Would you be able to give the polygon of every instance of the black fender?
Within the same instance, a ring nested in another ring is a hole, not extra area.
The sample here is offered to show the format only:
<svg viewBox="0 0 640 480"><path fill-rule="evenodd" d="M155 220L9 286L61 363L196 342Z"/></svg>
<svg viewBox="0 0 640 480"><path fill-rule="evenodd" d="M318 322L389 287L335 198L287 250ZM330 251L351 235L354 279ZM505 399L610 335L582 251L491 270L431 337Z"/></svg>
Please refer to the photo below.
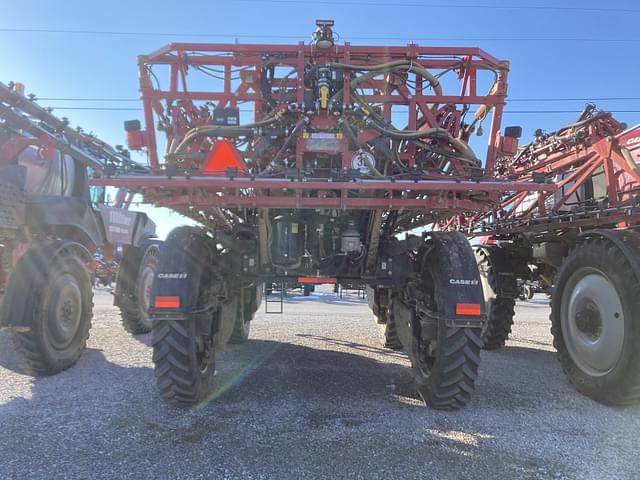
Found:
<svg viewBox="0 0 640 480"><path fill-rule="evenodd" d="M18 261L9 279L0 311L0 327L9 327L17 329L30 329L28 310L34 306L32 302L27 301L28 297L24 292L34 292L41 291L42 282L46 280L52 260L64 250L72 249L77 252L85 263L91 262L92 257L89 251L79 243L68 240L55 239L34 244L24 253Z"/></svg>
<svg viewBox="0 0 640 480"><path fill-rule="evenodd" d="M194 227L178 227L171 231L161 248L159 265L152 291L149 313L153 318L158 320L167 319L173 320L184 319L187 314L202 310L207 305L202 305L201 298L201 283L213 274L215 251L215 242L203 229Z"/></svg>
<svg viewBox="0 0 640 480"><path fill-rule="evenodd" d="M71 238L82 243L86 246L91 247L100 246L106 244L106 234L101 216L95 211L86 199L79 197L67 197L42 195L29 197L26 204L25 215L28 225L34 232L53 232L55 236L63 238Z"/></svg>
<svg viewBox="0 0 640 480"><path fill-rule="evenodd" d="M590 238L599 237L610 241L623 253L635 272L637 277L640 278L640 235L634 232L627 230L615 230L596 229L585 231L579 234L579 238Z"/></svg>
<svg viewBox="0 0 640 480"><path fill-rule="evenodd" d="M427 270L433 282L435 297L438 307L438 314L444 317L449 326L460 327L483 327L486 322L486 312L484 296L479 273L473 250L466 237L461 232L431 232L425 235L425 244L426 250L423 260L423 268Z"/></svg>
<svg viewBox="0 0 640 480"><path fill-rule="evenodd" d="M495 245L473 247L476 251L480 250L486 253L488 260L493 271L496 285L495 286L496 297L509 298L517 298L519 293L518 289L516 272L514 268L514 262L518 261L516 260L508 249Z"/></svg>

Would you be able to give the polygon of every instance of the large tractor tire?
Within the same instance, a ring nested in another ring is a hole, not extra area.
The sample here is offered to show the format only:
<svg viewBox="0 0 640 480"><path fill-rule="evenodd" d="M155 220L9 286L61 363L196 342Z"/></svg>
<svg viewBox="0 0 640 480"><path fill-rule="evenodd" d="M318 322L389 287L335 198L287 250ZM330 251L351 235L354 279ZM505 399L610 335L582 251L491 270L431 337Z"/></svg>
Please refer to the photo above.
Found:
<svg viewBox="0 0 640 480"><path fill-rule="evenodd" d="M136 250L127 253L119 272L117 301L121 314L122 324L126 331L133 334L142 334L149 333L152 328L152 321L148 313L153 283L158 266L159 258L159 248L156 244L138 247L129 247Z"/></svg>
<svg viewBox="0 0 640 480"><path fill-rule="evenodd" d="M215 361L214 350L211 337L207 338L197 334L195 317L177 321L158 321L153 327L153 359L155 366L155 374L158 387L163 397L169 402L177 405L186 406L195 405L203 400L213 387L215 368Z"/></svg>
<svg viewBox="0 0 640 480"><path fill-rule="evenodd" d="M402 350L403 347L399 337L392 312L388 312L386 316L386 321L382 326L381 330L382 341L383 347L388 349L397 351Z"/></svg>
<svg viewBox="0 0 640 480"><path fill-rule="evenodd" d="M556 279L551 305L552 332L560 363L571 384L579 391L599 402L614 405L624 405L638 402L640 398L640 273L637 268L640 251L637 239L635 249L625 252L612 240L603 238L591 238L576 246L562 263ZM631 234L627 234L631 244Z"/></svg>
<svg viewBox="0 0 640 480"><path fill-rule="evenodd" d="M382 347L394 350L402 350L402 347L395 324L393 313L388 307L386 299L388 294L388 290L383 290L367 286L366 293L368 304L378 325L381 339Z"/></svg>
<svg viewBox="0 0 640 480"><path fill-rule="evenodd" d="M158 278L154 285L152 297L173 294L181 294L181 310L163 311L163 315L169 314L171 318L159 318L154 321L152 327L153 360L157 385L163 397L170 403L182 406L194 405L204 401L214 385L215 361L231 333L234 324L227 322L223 325L222 318L237 310L235 302L231 308L211 308L212 298L217 295L214 282L215 266L215 244L202 229L191 227L180 227L172 230L163 246L158 269L159 273L184 272L186 276L180 280ZM159 310L155 306L153 312Z"/></svg>
<svg viewBox="0 0 640 480"><path fill-rule="evenodd" d="M233 330L228 343L237 344L245 343L249 339L251 324L254 316L262 301L262 285L246 288L241 290L241 300Z"/></svg>
<svg viewBox="0 0 640 480"><path fill-rule="evenodd" d="M70 248L62 251L53 258L44 278L34 279L29 282L33 288L28 291L17 292L28 306L25 311L29 317L27 323L30 327L28 331L14 334L13 339L19 363L32 375L48 375L57 373L68 368L76 363L86 345L91 325L93 295L89 271L80 255Z"/></svg>
<svg viewBox="0 0 640 480"><path fill-rule="evenodd" d="M511 332L515 310L515 299L511 297L499 296L497 285L496 269L491 260L491 250L484 247L475 250L475 255L478 267L485 300L487 315L487 324L482 333L483 348L489 350L495 350L503 347Z"/></svg>
<svg viewBox="0 0 640 480"><path fill-rule="evenodd" d="M482 342L481 335L484 316L483 296L473 252L466 238L460 232L432 232L429 236L423 252L414 261L412 268L421 278L419 283L412 284L400 294L395 294L392 301L392 309L401 342L411 361L418 393L429 407L444 410L456 410L465 406L471 398L478 372ZM477 306L479 313L465 314L462 318L457 312L460 304ZM464 279L469 282L461 285L450 283L452 279Z"/></svg>

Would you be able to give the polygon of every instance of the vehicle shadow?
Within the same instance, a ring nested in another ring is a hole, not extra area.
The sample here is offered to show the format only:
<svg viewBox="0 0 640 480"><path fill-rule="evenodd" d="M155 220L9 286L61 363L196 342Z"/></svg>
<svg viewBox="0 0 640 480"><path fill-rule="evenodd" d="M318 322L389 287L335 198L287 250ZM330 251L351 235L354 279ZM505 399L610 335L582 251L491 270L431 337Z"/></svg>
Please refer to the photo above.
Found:
<svg viewBox="0 0 640 480"><path fill-rule="evenodd" d="M297 337L306 338L322 342L339 347L348 348L359 351L378 354L387 357L396 357L401 358L405 356L402 351L398 351L384 348L377 347L360 343L329 337L320 335L308 334L296 334Z"/></svg>
<svg viewBox="0 0 640 480"><path fill-rule="evenodd" d="M388 468L388 458L395 458L422 467L430 459L440 459L442 470L433 478L443 478L452 472L449 465L466 465L461 472L486 454L485 443L490 442L493 434L480 428L456 427L453 418L461 414L432 411L422 406L411 386L411 371L407 367L344 351L322 350L294 344L257 340L230 347L218 364L215 390L204 403L194 408L184 409L167 406L155 388L152 369L146 366L123 366L114 361L110 354L94 348L87 349L76 366L55 376L33 379L30 396L14 398L0 406L3 427L0 431L0 443L12 446L4 452L0 473L3 478L17 478L22 472L22 452L29 452L29 470L35 477L86 478L107 478L115 465L125 464L134 477L165 478L172 465L179 464L182 478L194 478L212 463L223 472L253 473L282 478L281 466L303 466L306 471L336 477L352 468L350 455L344 455L345 449L371 463L372 469ZM514 476L527 466L528 459L510 455L504 467ZM389 442L387 436L398 428L406 430L413 443ZM312 448L317 448L319 457L334 459L327 465L306 464ZM362 434L362 445L353 445L349 437ZM226 443L233 454L216 455ZM371 455L371 448L384 448L384 455ZM237 464L237 458L255 458L255 462ZM193 452L192 456L184 457L185 453L158 455L158 452ZM377 444L378 433L386 435L383 444ZM378 432L369 439L370 431Z"/></svg>
<svg viewBox="0 0 640 480"><path fill-rule="evenodd" d="M253 340L241 345L229 345L217 363L215 387L205 404L216 402L222 397L232 401L246 396L259 397L268 402L299 396L302 402L306 397L334 399L336 395L345 399L350 398L385 397L389 400L401 398L420 401L413 383L413 374L404 353L357 342L320 335L297 334L298 337L327 345L334 350L318 349L300 345L264 340ZM90 376L106 376L113 379L113 384L132 392L139 390L140 383L148 386L144 389L153 401L163 402L155 388L152 367L124 367L108 361L100 350L87 348L76 365L56 376L34 378L32 385L32 398L37 398L42 380L46 386L58 375L76 379L80 388L71 388L82 396L82 387L91 385ZM553 351L519 346L508 346L499 350L482 352L482 367L488 375L480 384L485 380L493 384L491 372L501 371L514 363L531 372L543 370L562 378ZM6 332L0 332L0 366L21 375L26 373L17 361L10 335ZM481 396L494 397L497 391L505 390L502 386L492 385L493 391L480 392ZM132 337L150 347L151 333ZM124 376L113 372L126 371Z"/></svg>
<svg viewBox="0 0 640 480"><path fill-rule="evenodd" d="M270 404L280 404L296 398L301 401L332 402L338 399L360 401L367 398L384 398L393 401L393 390L388 385L398 383L393 379L401 379L400 383L412 382L410 371L405 367L349 352L317 349L299 345L263 340L251 340L241 345L229 345L217 363L214 389L205 401L196 407L185 409L168 406L157 391L152 366L123 366L109 358L99 349L87 348L75 366L55 375L30 379L30 395L15 398L0 406L0 413L39 406L55 398L54 408L67 408L73 405L107 404L111 402L121 403L123 398L127 398L127 405L147 405L171 416L180 415L191 410L219 414L220 404L230 407L242 405L249 399ZM17 364L11 348L6 348L7 334L0 337L0 365L16 373L25 373ZM327 342L343 348L351 345L327 339ZM369 351L354 343L352 346L362 351L381 353L377 348ZM390 351L382 353L394 356L400 355ZM64 416L65 412L59 410L58 414Z"/></svg>

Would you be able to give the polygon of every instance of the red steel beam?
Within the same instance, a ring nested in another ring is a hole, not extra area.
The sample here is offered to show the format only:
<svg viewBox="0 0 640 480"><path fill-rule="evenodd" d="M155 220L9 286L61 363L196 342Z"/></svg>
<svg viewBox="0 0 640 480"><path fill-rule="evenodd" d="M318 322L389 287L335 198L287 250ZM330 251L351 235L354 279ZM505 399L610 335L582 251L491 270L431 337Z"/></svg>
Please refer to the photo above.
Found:
<svg viewBox="0 0 640 480"><path fill-rule="evenodd" d="M340 190L393 191L448 192L472 192L476 193L487 192L525 191L552 191L556 189L556 185L525 182L508 181L432 180L425 181L399 180L395 181L383 180L332 181L313 179L307 180L236 177L234 178L209 176L173 177L154 175L132 175L107 178L98 178L89 180L92 185L110 186L132 188L164 187L169 188L205 188L221 191L225 189L263 189L286 190Z"/></svg>
<svg viewBox="0 0 640 480"><path fill-rule="evenodd" d="M371 210L380 209L384 210L415 209L434 212L438 211L443 212L458 210L467 211L486 211L492 207L488 204L466 199L461 199L441 197L429 197L422 199L388 198L387 197L375 198L333 197L321 198L315 197L279 196L250 196L228 195L221 196L211 195L180 195L178 196L151 198L152 203L158 207L192 206L197 207L252 208L294 208L298 209L329 208Z"/></svg>
<svg viewBox="0 0 640 480"><path fill-rule="evenodd" d="M464 56L477 57L488 62L495 67L508 65L508 62L499 60L479 48L471 47L423 47L410 43L405 46L385 46L337 45L327 54L332 55L343 55L347 47L351 55L373 55L391 58L407 58L410 52L414 56ZM297 53L301 48L305 55L322 53L314 45L284 44L277 45L271 44L231 44L195 43L172 43L148 55L142 55L138 57L140 61L153 62L172 52L188 52L192 51L215 52L229 52L252 53L258 55L265 53Z"/></svg>

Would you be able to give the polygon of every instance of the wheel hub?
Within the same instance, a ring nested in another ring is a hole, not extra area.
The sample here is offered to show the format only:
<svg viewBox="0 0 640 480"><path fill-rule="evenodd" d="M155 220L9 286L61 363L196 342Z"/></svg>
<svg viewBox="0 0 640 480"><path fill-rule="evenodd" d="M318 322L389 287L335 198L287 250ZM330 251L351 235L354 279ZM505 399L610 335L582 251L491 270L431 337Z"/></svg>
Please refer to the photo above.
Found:
<svg viewBox="0 0 640 480"><path fill-rule="evenodd" d="M594 341L598 339L602 333L602 317L596 305L591 302L587 302L582 309L576 312L576 325L579 331L585 334L590 340Z"/></svg>
<svg viewBox="0 0 640 480"><path fill-rule="evenodd" d="M624 338L624 314L622 302L615 286L605 274L595 268L582 268L574 273L567 283L562 297L561 312L562 335L568 351L575 364L586 373L593 376L604 376L615 367L622 353Z"/></svg>
<svg viewBox="0 0 640 480"><path fill-rule="evenodd" d="M62 350L69 346L73 340L77 332L81 322L82 312L82 292L75 278L70 274L64 274L55 280L50 294L48 298L46 311L46 327L49 332L49 337L51 345L58 350Z"/></svg>

